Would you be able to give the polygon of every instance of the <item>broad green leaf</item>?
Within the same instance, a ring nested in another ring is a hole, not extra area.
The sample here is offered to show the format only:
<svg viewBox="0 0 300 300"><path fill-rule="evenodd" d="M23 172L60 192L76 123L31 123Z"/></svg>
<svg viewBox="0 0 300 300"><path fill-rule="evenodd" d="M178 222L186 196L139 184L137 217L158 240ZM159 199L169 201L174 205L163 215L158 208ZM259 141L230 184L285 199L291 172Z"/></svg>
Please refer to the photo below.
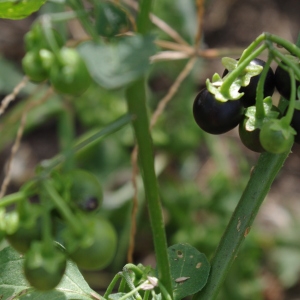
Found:
<svg viewBox="0 0 300 300"><path fill-rule="evenodd" d="M99 85L107 89L113 89L125 86L144 75L148 71L149 65L149 57L155 53L155 47L152 36L133 36L131 37L125 37L112 44L97 44L93 42L87 42L80 45L78 49L86 63L91 75Z"/></svg>
<svg viewBox="0 0 300 300"><path fill-rule="evenodd" d="M67 268L64 276L60 284L54 290L47 292L43 292L37 291L30 287L23 274L23 265L24 257L10 247L5 247L0 253L0 294L3 298L1 299L19 299L24 300L28 299L33 300L54 300L52 299L59 300L76 299L81 300L102 299L100 295L99 295L90 288L82 276L75 263L69 261L67 264Z"/></svg>
<svg viewBox="0 0 300 300"><path fill-rule="evenodd" d="M181 299L189 295L191 295L201 290L205 285L207 281L209 275L210 269L210 265L205 255L197 250L197 249L188 244L177 244L168 248L168 256L169 256L171 272L173 288L173 295L175 300Z"/></svg>
<svg viewBox="0 0 300 300"><path fill-rule="evenodd" d="M20 19L25 18L30 15L34 12L38 10L47 0L0 0L0 18L13 19Z"/></svg>

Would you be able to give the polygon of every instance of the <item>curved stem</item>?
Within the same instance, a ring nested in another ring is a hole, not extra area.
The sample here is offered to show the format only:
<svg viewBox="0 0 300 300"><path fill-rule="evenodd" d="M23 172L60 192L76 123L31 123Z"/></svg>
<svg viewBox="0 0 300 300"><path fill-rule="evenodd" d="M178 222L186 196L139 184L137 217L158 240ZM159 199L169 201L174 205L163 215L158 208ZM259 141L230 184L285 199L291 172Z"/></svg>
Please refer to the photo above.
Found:
<svg viewBox="0 0 300 300"><path fill-rule="evenodd" d="M296 45L280 37L273 34L267 33L264 34L266 39L271 41L279 45L280 45L290 52L292 54L300 58L300 50L299 46Z"/></svg>
<svg viewBox="0 0 300 300"><path fill-rule="evenodd" d="M238 65L242 64L244 61L246 59L253 53L260 43L264 41L265 39L265 35L264 33L260 35L243 51L243 52L239 60Z"/></svg>
<svg viewBox="0 0 300 300"><path fill-rule="evenodd" d="M273 57L270 53L268 59L260 76L257 87L256 98L256 117L259 119L264 117L265 115L264 105L263 99L264 101L264 88L265 80L267 76L269 69L271 63L273 59Z"/></svg>
<svg viewBox="0 0 300 300"><path fill-rule="evenodd" d="M120 278L123 278L121 272L120 272L116 274L107 288L104 295L103 294L103 298L108 299L109 295L112 293L114 288L116 284Z"/></svg>
<svg viewBox="0 0 300 300"><path fill-rule="evenodd" d="M130 270L136 274L140 276L144 275L143 274L142 270L135 265L130 263L129 263L125 265L125 268L129 270Z"/></svg>
<svg viewBox="0 0 300 300"><path fill-rule="evenodd" d="M272 54L280 59L287 67L292 69L298 78L300 78L300 70L299 66L297 66L292 62L284 55L281 53L271 45L268 45L269 49L272 53Z"/></svg>
<svg viewBox="0 0 300 300"><path fill-rule="evenodd" d="M290 124L292 120L294 112L296 97L296 83L294 73L292 69L289 69L289 74L291 82L291 93L290 97L289 106L285 117L287 124Z"/></svg>
<svg viewBox="0 0 300 300"><path fill-rule="evenodd" d="M193 300L210 300L215 299L238 252L240 246L249 232L253 221L265 197L269 191L272 183L287 157L290 151L280 154L275 155L266 152L261 155L251 175L250 179L226 229L211 261L211 271L206 285L203 290L194 295Z"/></svg>

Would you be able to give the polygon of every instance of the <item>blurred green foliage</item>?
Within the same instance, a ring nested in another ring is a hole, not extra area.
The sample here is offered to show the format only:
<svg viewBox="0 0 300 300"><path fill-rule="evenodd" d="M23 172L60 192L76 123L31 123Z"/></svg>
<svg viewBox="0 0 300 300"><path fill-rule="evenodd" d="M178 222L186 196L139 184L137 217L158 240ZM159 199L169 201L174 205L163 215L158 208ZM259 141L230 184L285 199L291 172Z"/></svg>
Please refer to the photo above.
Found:
<svg viewBox="0 0 300 300"><path fill-rule="evenodd" d="M188 243L197 248L211 258L249 177L252 162L245 157L244 149L233 134L224 136L209 136L201 131L194 122L192 114L192 102L197 92L197 86L204 83L198 81L199 69L186 79L159 119L153 131L153 140L157 156L163 155L166 159L160 166L159 179L161 198L164 209L167 235L169 244ZM299 225L296 219L294 226L289 235L275 232L271 235L254 225L243 246L232 268L218 299L263 299L264 283L262 273L266 270L274 273L284 287L289 287L297 282L300 269L299 245L295 242ZM119 250L114 263L107 271L112 272L120 270L126 261L130 221L132 192L130 188L131 172L130 155L134 145L132 129L128 126L103 141L88 148L77 156L76 165L95 173L102 182L104 190L104 207L101 213L107 216L115 225L119 233ZM74 130L77 136L103 127L127 112L123 89L108 91L94 84L82 96L72 99L56 96L30 112L27 133L32 133L49 120L58 120L60 112L64 111L66 102L70 112L74 117ZM177 30L188 41L193 41L196 29L195 3L190 0L155 1L154 13ZM166 93L187 61L172 61L154 64L149 75L149 115L153 112L160 100ZM136 259L142 262L153 253L150 225L147 218L147 209L144 203L144 194L140 191L139 198L140 204L139 208L136 244ZM7 94L20 79L23 72L14 65L1 57L0 68L5 71L0 73L0 93ZM1 129L8 128L1 138L0 148L3 150L15 137L17 126L12 120L22 109L23 101L15 104L0 121ZM31 84L20 95L27 101L34 101L31 94L35 86ZM43 13L58 10L52 2L43 6ZM154 29L157 38L168 39L164 32ZM70 139L58 132L60 138Z"/></svg>

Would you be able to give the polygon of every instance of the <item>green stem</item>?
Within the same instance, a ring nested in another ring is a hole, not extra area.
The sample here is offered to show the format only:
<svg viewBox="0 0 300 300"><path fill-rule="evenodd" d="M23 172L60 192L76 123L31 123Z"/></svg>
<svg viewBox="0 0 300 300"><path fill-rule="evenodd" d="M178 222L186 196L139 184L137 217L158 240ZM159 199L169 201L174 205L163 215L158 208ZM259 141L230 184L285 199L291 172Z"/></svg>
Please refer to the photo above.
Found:
<svg viewBox="0 0 300 300"><path fill-rule="evenodd" d="M277 155L266 153L261 154L256 166L252 172L250 179L226 229L211 261L211 269L209 278L207 283L203 290L194 295L193 300L210 300L215 299L238 252L240 246L249 232L253 221L263 201L270 189L272 183L287 157L290 151Z"/></svg>
<svg viewBox="0 0 300 300"><path fill-rule="evenodd" d="M295 105L296 99L296 82L293 70L289 69L289 74L291 82L291 93L290 97L289 106L285 117L287 124L290 124L292 120L294 112Z"/></svg>
<svg viewBox="0 0 300 300"><path fill-rule="evenodd" d="M142 285L141 285L137 287L132 290L125 295L119 298L118 300L124 300L129 298L131 298L129 297L134 295L134 299L141 300L142 300L142 297L141 296L137 296L138 291L142 289Z"/></svg>
<svg viewBox="0 0 300 300"><path fill-rule="evenodd" d="M124 277L122 275L122 277L118 290L119 293L124 293L126 290L126 281Z"/></svg>
<svg viewBox="0 0 300 300"><path fill-rule="evenodd" d="M82 227L80 222L76 219L67 205L57 192L50 181L45 180L41 183L44 189L47 193L55 205L66 221L79 236L82 232Z"/></svg>
<svg viewBox="0 0 300 300"><path fill-rule="evenodd" d="M65 11L67 12L63 12L51 13L51 15L49 15L49 17L52 23L65 22L69 20L72 20L77 18L84 17L89 15L87 11ZM41 19L45 16L42 15L38 17Z"/></svg>
<svg viewBox="0 0 300 300"><path fill-rule="evenodd" d="M167 300L172 300L172 298L168 292L160 281L158 281L158 286L163 297L162 298L162 299Z"/></svg>
<svg viewBox="0 0 300 300"><path fill-rule="evenodd" d="M262 34L256 38L243 52L239 60L238 65L239 65L253 53L260 43L264 41L265 39L265 34Z"/></svg>
<svg viewBox="0 0 300 300"><path fill-rule="evenodd" d="M152 291L148 290L144 292L143 300L148 300L151 293L151 292Z"/></svg>
<svg viewBox="0 0 300 300"><path fill-rule="evenodd" d="M75 137L74 120L73 113L70 108L66 106L64 110L59 114L58 129L58 133L60 148L63 152L71 153L71 148ZM68 171L72 169L74 165L74 155L70 154L66 158L65 162L63 166L64 171Z"/></svg>
<svg viewBox="0 0 300 300"><path fill-rule="evenodd" d="M129 124L132 119L132 116L126 114L115 121L111 123L104 128L99 130L92 135L88 134L88 137L84 138L82 136L77 139L71 149L63 152L57 155L51 159L43 161L41 164L42 169L41 176L46 176L53 169L58 166L66 160L71 156L83 150L87 147L95 144L102 140L105 137L119 130L125 126L125 125Z"/></svg>
<svg viewBox="0 0 300 300"><path fill-rule="evenodd" d="M64 62L61 62L60 51L59 45L58 45L53 33L51 26L51 19L49 15L43 15L45 16L41 17L42 27L43 31L48 42L52 51L55 56L55 57L61 64Z"/></svg>
<svg viewBox="0 0 300 300"><path fill-rule="evenodd" d="M43 223L42 224L42 236L43 242L45 246L45 250L51 252L53 249L53 245L52 228L52 224L49 210L45 209L43 212L42 218Z"/></svg>
<svg viewBox="0 0 300 300"><path fill-rule="evenodd" d="M85 17L87 16L82 16L78 15L80 21L85 29L90 35L93 39L93 40L97 42L100 41L100 38L97 33L95 29L92 25L90 21ZM81 1L79 0L69 0L67 2L73 10L77 11L85 11L85 9Z"/></svg>
<svg viewBox="0 0 300 300"><path fill-rule="evenodd" d="M129 263L125 265L125 268L132 271L133 272L137 275L141 277L143 276L143 274L142 270L135 265L130 263Z"/></svg>
<svg viewBox="0 0 300 300"><path fill-rule="evenodd" d="M151 225L153 234L154 244L157 262L158 277L166 288L169 294L172 295L172 286L167 248L167 243L161 205L159 197L159 193L157 180L154 168L154 157L152 141L149 127L149 123L146 106L146 95L144 79L140 79L127 89L126 96L129 113L134 116L133 125L139 151L139 160L149 212Z"/></svg>
<svg viewBox="0 0 300 300"><path fill-rule="evenodd" d="M142 300L142 298L138 292L138 290L141 288L136 288L133 283L133 282L129 274L129 271L124 265L122 274L124 279L125 279L128 286L131 291L132 296L134 294L136 299L138 300Z"/></svg>
<svg viewBox="0 0 300 300"><path fill-rule="evenodd" d="M13 193L6 196L0 199L0 208L2 208L10 205L23 200L26 198L26 194L25 193L21 191L22 192L18 191L20 192Z"/></svg>
<svg viewBox="0 0 300 300"><path fill-rule="evenodd" d="M300 68L297 66L292 62L286 56L281 53L276 49L273 46L269 45L269 48L273 55L279 58L286 66L286 67L283 66L283 68L286 68L287 67L292 69L299 79L300 77Z"/></svg>
<svg viewBox="0 0 300 300"><path fill-rule="evenodd" d="M121 277L122 279L122 273L120 272L116 274L112 280L107 288L106 292L105 293L103 296L104 298L108 299L109 296L112 292L116 284Z"/></svg>
<svg viewBox="0 0 300 300"><path fill-rule="evenodd" d="M300 48L296 45L280 37L269 33L265 33L265 39L268 40L269 40L279 45L280 45L290 52L292 54L300 58ZM279 52L278 50L277 52Z"/></svg>
<svg viewBox="0 0 300 300"><path fill-rule="evenodd" d="M141 34L145 34L149 32L151 24L150 17L149 17L152 5L153 0L141 0L139 4L139 13L137 19L137 32Z"/></svg>
<svg viewBox="0 0 300 300"><path fill-rule="evenodd" d="M257 119L263 119L265 115L264 104L263 99L264 101L264 86L267 75L269 71L269 68L273 59L273 57L270 53L268 59L260 76L257 87L256 100L256 112L255 114Z"/></svg>

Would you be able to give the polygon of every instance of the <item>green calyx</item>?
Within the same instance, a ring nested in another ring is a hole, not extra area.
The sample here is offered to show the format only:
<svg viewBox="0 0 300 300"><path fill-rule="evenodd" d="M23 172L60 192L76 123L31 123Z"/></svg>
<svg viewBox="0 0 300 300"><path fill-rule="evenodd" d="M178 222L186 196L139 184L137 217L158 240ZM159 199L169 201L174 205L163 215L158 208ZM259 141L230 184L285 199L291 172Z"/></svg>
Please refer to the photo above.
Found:
<svg viewBox="0 0 300 300"><path fill-rule="evenodd" d="M260 136L260 140L261 144L266 151L275 154L279 154L289 150L294 142L294 136L296 132L287 122L285 117L280 119L270 120L262 125Z"/></svg>
<svg viewBox="0 0 300 300"><path fill-rule="evenodd" d="M212 78L212 82L207 78L206 83L207 88L210 93L214 94L216 99L221 102L226 102L229 100L237 100L241 98L244 94L239 92L240 88L249 85L251 77L259 75L264 67L257 65L252 65L250 64L243 69L239 67L238 60L227 57L223 57L222 62L223 66L228 70L228 74L222 78L219 74L215 73ZM233 82L229 86L225 80L230 76L232 76L232 72L236 72L236 76ZM224 84L227 87L225 88L221 88Z"/></svg>
<svg viewBox="0 0 300 300"><path fill-rule="evenodd" d="M257 114L257 110L256 106L251 106L246 109L245 114L245 115L248 119L246 123L245 127L247 131L253 131L258 128L259 129L261 128L263 124L273 119L277 119L279 115L279 111L275 110L273 105L272 104L272 98L267 96L264 100L263 104L264 110L264 115L258 119Z"/></svg>

